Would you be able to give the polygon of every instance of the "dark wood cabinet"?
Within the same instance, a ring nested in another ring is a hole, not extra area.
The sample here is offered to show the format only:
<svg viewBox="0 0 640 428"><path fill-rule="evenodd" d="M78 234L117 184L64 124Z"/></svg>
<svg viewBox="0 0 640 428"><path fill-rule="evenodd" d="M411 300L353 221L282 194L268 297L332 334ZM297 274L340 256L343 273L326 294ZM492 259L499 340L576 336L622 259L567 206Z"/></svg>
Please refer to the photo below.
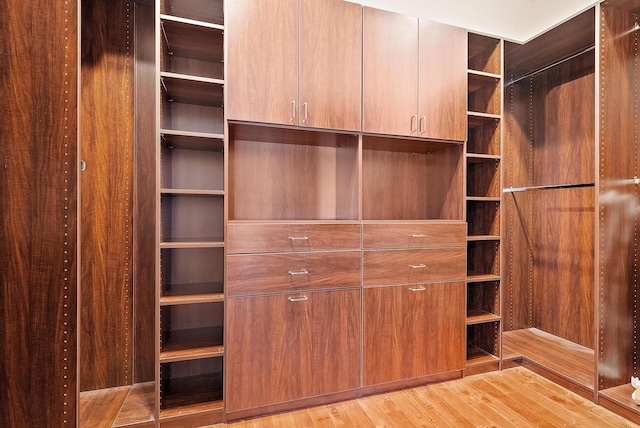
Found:
<svg viewBox="0 0 640 428"><path fill-rule="evenodd" d="M227 328L231 332L226 345L227 367L227 412L234 412L293 400L359 388L359 369L360 293L359 289L333 291L305 292L297 294L285 294L231 298L227 302Z"/></svg>
<svg viewBox="0 0 640 428"><path fill-rule="evenodd" d="M464 369L465 343L464 315L465 295L464 281L431 283L407 286L394 286L367 288L363 289L363 385L366 386Z"/></svg>
<svg viewBox="0 0 640 428"><path fill-rule="evenodd" d="M228 62L229 75L228 88L233 97L229 98L228 119L346 130L360 130L361 58L361 6L337 0L317 0L309 1L287 0L272 2L243 0L230 3L227 13L229 49Z"/></svg>
<svg viewBox="0 0 640 428"><path fill-rule="evenodd" d="M466 141L466 60L467 30L395 13L364 7L363 48L363 132L409 136L424 138Z"/></svg>

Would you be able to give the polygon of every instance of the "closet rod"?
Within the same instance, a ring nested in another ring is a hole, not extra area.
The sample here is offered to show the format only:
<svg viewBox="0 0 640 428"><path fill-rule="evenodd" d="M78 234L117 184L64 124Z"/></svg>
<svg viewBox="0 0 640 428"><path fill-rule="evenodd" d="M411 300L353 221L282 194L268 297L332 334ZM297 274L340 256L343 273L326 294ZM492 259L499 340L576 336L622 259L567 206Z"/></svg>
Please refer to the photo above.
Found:
<svg viewBox="0 0 640 428"><path fill-rule="evenodd" d="M505 84L505 88L520 81L528 78L561 64L565 62L580 56L588 52L595 50L595 46L591 46L581 51L566 58L556 61L556 62L542 68L534 71L510 81Z"/></svg>
<svg viewBox="0 0 640 428"><path fill-rule="evenodd" d="M565 184L552 185L534 186L504 188L502 193L515 193L519 192L540 190L557 189L577 188L588 187L594 187L596 183L592 182L587 183Z"/></svg>

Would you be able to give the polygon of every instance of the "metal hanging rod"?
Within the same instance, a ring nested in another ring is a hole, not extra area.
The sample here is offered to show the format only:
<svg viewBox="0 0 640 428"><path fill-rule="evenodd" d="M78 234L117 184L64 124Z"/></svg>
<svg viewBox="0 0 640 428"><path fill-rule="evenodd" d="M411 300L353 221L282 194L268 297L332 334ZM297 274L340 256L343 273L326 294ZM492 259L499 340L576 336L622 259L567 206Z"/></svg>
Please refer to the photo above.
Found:
<svg viewBox="0 0 640 428"><path fill-rule="evenodd" d="M587 183L563 184L554 185L532 186L504 188L502 193L513 193L529 191L545 190L575 188L592 187L596 186L594 182L589 182Z"/></svg>
<svg viewBox="0 0 640 428"><path fill-rule="evenodd" d="M570 60L580 56L588 52L595 50L595 46L591 46L587 48L566 58L562 59L540 69L534 71L510 81L505 84L505 87L511 85L540 73L563 63Z"/></svg>

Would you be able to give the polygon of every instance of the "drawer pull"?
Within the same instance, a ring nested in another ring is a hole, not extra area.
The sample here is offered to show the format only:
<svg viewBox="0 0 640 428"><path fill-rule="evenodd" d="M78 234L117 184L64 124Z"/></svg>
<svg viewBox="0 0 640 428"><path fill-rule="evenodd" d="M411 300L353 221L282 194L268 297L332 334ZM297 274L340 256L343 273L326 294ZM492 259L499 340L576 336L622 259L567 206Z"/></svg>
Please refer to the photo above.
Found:
<svg viewBox="0 0 640 428"><path fill-rule="evenodd" d="M307 296L297 297L293 297L291 296L287 299L291 302L297 302L308 301L308 297Z"/></svg>
<svg viewBox="0 0 640 428"><path fill-rule="evenodd" d="M306 275L310 273L305 269L301 269L303 270L295 271L289 270L288 273L290 275Z"/></svg>
<svg viewBox="0 0 640 428"><path fill-rule="evenodd" d="M424 234L411 234L410 236L413 238L424 238L427 236Z"/></svg>
<svg viewBox="0 0 640 428"><path fill-rule="evenodd" d="M409 290L413 292L424 291L426 291L426 288L423 286L419 286L421 287L409 287Z"/></svg>
<svg viewBox="0 0 640 428"><path fill-rule="evenodd" d="M414 265L410 265L408 266L412 269L421 269L426 268L426 265L422 263L420 264Z"/></svg>
<svg viewBox="0 0 640 428"><path fill-rule="evenodd" d="M305 240L305 241L309 240L308 236L304 236L300 237L289 236L289 238L288 239L292 241Z"/></svg>

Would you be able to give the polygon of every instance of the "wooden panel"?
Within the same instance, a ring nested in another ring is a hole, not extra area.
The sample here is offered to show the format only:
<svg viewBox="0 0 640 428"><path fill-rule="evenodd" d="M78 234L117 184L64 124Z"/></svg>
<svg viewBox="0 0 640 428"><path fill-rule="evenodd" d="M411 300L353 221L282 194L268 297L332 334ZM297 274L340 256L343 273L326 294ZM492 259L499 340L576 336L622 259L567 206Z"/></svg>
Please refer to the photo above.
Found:
<svg viewBox="0 0 640 428"><path fill-rule="evenodd" d="M155 109L150 109L149 105L154 105L156 96L155 61L155 21L154 8L148 7L136 6L136 41L135 82L137 105L135 113L135 195L134 218L145 220L136 222L134 241L134 311L136 315L134 325L134 383L146 382L154 379L155 333L155 257L150 257L155 251L156 212L155 208L155 186L156 124Z"/></svg>
<svg viewBox="0 0 640 428"><path fill-rule="evenodd" d="M225 36L227 40L227 82L225 90L228 92L227 117L231 119L284 124L298 124L297 108L298 92L298 0L279 0L266 2L262 0L238 0L228 3L225 12Z"/></svg>
<svg viewBox="0 0 640 428"><path fill-rule="evenodd" d="M466 275L466 252L464 248L443 248L437 249L387 250L365 251L363 255L363 285L367 286L376 285L403 284L420 283L428 281L454 279L464 279Z"/></svg>
<svg viewBox="0 0 640 428"><path fill-rule="evenodd" d="M427 20L419 19L419 103L418 114L421 120L419 133L421 137L450 140L466 141L467 137L467 30Z"/></svg>
<svg viewBox="0 0 640 428"><path fill-rule="evenodd" d="M116 428L121 427L131 427L140 428L150 426L155 426L155 419L153 415L155 403L155 382L135 383L131 388L129 395L125 401L119 414L113 426Z"/></svg>
<svg viewBox="0 0 640 428"><path fill-rule="evenodd" d="M598 253L600 262L598 300L600 307L598 366L609 369L599 371L598 389L606 389L628 383L631 375L637 375L636 357L638 350L637 336L633 327L637 318L638 275L636 262L638 255L637 230L640 219L638 215L639 186L633 184L633 177L639 176L637 157L638 147L637 139L638 95L637 32L630 31L639 18L612 7L603 7L601 13L602 41L601 45L600 86L601 111L600 122L599 208ZM616 114L606 114L612 110Z"/></svg>
<svg viewBox="0 0 640 428"><path fill-rule="evenodd" d="M421 222L403 223L392 222L394 223L367 223L363 225L363 248L401 248L426 247L466 246L466 225L463 223L425 223Z"/></svg>
<svg viewBox="0 0 640 428"><path fill-rule="evenodd" d="M212 1L210 0L191 0L187 1L173 0L161 0L161 13L177 16L184 18L197 20L220 25L224 24L224 14L223 1L219 0Z"/></svg>
<svg viewBox="0 0 640 428"><path fill-rule="evenodd" d="M131 386L125 386L123 387L113 388L84 392L80 394L79 418L79 426L89 426L99 428L111 428L113 425L122 407L129 394Z"/></svg>
<svg viewBox="0 0 640 428"><path fill-rule="evenodd" d="M418 83L418 18L366 7L364 8L363 47L363 130L367 132L397 135L417 135Z"/></svg>
<svg viewBox="0 0 640 428"><path fill-rule="evenodd" d="M231 412L308 397L353 389L359 387L359 374L360 290L342 290L338 291L256 297L232 298L227 300L226 377L226 411Z"/></svg>
<svg viewBox="0 0 640 428"><path fill-rule="evenodd" d="M133 4L127 1L115 5L104 1L83 3L82 69L81 156L88 166L82 177L81 296L80 369L80 391L126 385L132 383L132 352L133 250L133 161L134 157L133 134L133 59L130 47L132 36L128 22L133 22ZM122 89L114 92L114 86Z"/></svg>
<svg viewBox="0 0 640 428"><path fill-rule="evenodd" d="M362 43L362 6L339 0L313 0L300 2L300 72L299 76L300 94L300 125L332 129L361 130Z"/></svg>
<svg viewBox="0 0 640 428"><path fill-rule="evenodd" d="M227 250L229 254L260 252L280 252L360 249L360 224L278 223L251 223L229 222L227 229Z"/></svg>
<svg viewBox="0 0 640 428"><path fill-rule="evenodd" d="M29 2L9 0L0 3L0 50L2 58L0 62L0 94L4 103L0 121L4 142L0 147L0 254L3 263L0 269L0 344L0 426L76 426L76 360L77 296L77 186L78 32L78 3L59 0L48 2Z"/></svg>
<svg viewBox="0 0 640 428"><path fill-rule="evenodd" d="M455 370L463 368L465 355L464 336L464 282L427 284L424 291L414 291L407 287L385 287L365 289L363 293L364 329L363 338L363 385L371 385Z"/></svg>
<svg viewBox="0 0 640 428"><path fill-rule="evenodd" d="M270 254L231 256L227 258L227 291L228 295L263 294L278 292L290 292L317 289L351 287L360 285L360 277L361 251L350 251L348 252L329 252L286 254Z"/></svg>

